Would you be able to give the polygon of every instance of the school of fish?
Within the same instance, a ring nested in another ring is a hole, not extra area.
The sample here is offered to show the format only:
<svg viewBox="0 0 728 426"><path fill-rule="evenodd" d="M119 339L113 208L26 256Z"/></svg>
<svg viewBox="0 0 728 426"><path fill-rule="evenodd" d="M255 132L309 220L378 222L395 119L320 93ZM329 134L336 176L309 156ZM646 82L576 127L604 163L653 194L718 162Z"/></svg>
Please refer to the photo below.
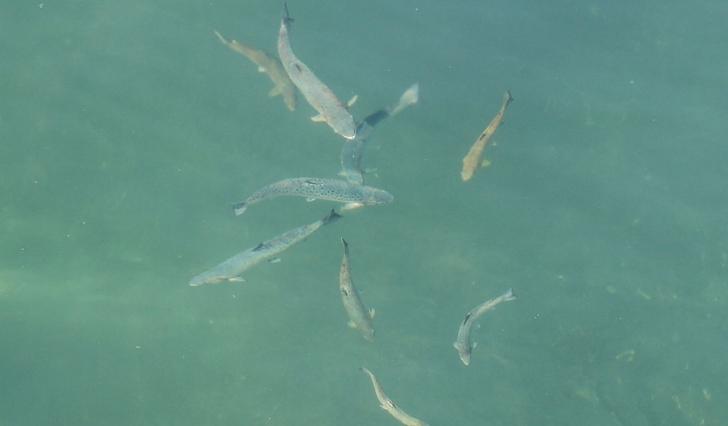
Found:
<svg viewBox="0 0 728 426"><path fill-rule="evenodd" d="M365 152L374 128L385 119L395 116L419 101L419 85L415 83L406 89L395 103L375 111L357 123L349 110L356 96L347 104L342 103L332 90L317 77L293 52L290 40L290 31L293 21L284 2L284 12L278 29L276 58L261 50L233 39L227 40L219 31L213 31L219 41L233 51L243 55L258 66L258 70L267 74L275 86L269 92L269 96L281 96L289 111L295 111L298 92L317 113L311 120L325 123L338 135L344 139L341 146L339 177L304 177L284 178L256 189L246 185L249 196L233 205L234 216L242 215L251 205L279 197L300 197L309 201L320 200L339 203L341 211L393 203L395 197L386 190L364 184L366 174L371 170L364 167ZM243 274L258 264L278 262L280 255L312 235L324 226L337 221L342 215L332 208L326 216L313 222L296 227L271 238L255 244L191 279L188 285L195 287L211 284L244 282ZM374 316L375 310L367 308L354 284L352 273L349 243L344 238L340 238L343 250L339 271L339 291L348 326L359 333L364 340L371 342L375 341ZM511 289L499 296L482 302L467 312L459 327L454 346L463 365L470 366L472 353L476 346L471 337L472 330L482 315L504 302L516 300ZM488 164L482 159L485 148L502 122L507 108L514 98L506 91L499 111L473 145L463 160L461 175L463 182L472 179L478 169ZM387 396L376 376L366 367L358 366L369 378L380 407L401 424L407 426L428 426L425 422L405 412ZM366 286L376 294L376 283L366 282Z"/></svg>

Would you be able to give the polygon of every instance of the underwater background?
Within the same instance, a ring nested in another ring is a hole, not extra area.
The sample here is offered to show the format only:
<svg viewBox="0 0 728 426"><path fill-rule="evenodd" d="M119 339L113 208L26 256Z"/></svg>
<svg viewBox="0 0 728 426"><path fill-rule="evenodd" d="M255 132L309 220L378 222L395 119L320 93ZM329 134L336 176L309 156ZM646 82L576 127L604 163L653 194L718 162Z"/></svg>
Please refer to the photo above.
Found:
<svg viewBox="0 0 728 426"><path fill-rule="evenodd" d="M393 204L352 211L283 254L281 263L259 265L245 274L246 282L191 288L188 279L234 254L282 232L323 217L335 203L284 197L254 206L241 217L233 217L231 205L268 183L297 176L337 177L342 140L325 125L309 121L314 112L301 97L294 113L268 94L272 84L254 65L220 44L213 31L275 54L282 3L263 1L73 1L5 2L0 6L0 332L0 425L396 425L379 407L362 365L376 373L388 395L407 412L434 425L728 425L728 205L726 175L728 121L726 25L728 3L717 1L458 1L290 1L293 51L343 100L360 96L351 110L357 120L394 101L411 83L420 82L420 103L376 127L366 153L367 183L393 193ZM376 309L376 340L370 344L350 328L337 290L342 236L350 243L353 279L367 305ZM463 366L451 344L468 309L511 288L518 299L485 315L472 336L478 344L469 367ZM461 159L497 110L506 89L515 98L485 155L491 163L466 184L460 181Z"/></svg>

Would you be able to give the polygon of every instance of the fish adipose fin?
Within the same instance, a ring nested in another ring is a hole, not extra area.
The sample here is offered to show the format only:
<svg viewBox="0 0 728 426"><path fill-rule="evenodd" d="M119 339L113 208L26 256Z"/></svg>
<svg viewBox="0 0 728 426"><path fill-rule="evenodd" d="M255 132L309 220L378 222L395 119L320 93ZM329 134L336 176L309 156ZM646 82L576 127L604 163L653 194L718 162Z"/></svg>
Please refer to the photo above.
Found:
<svg viewBox="0 0 728 426"><path fill-rule="evenodd" d="M331 223L337 220L342 217L342 216L337 213L333 208L328 215L322 220L324 225Z"/></svg>

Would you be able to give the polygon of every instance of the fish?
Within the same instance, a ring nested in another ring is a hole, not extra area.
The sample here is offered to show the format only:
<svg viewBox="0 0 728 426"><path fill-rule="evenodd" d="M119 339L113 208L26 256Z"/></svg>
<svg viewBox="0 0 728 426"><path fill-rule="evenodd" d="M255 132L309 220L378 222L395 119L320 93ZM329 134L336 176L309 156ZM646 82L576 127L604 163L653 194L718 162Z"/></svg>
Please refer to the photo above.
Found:
<svg viewBox="0 0 728 426"><path fill-rule="evenodd" d="M372 323L375 313L374 309L367 310L362 301L353 283L351 276L349 249L348 243L341 237L344 252L340 267L339 282L339 287L344 307L350 320L348 324L350 327L358 330L366 340L373 341L375 333Z"/></svg>
<svg viewBox="0 0 728 426"><path fill-rule="evenodd" d="M452 345L457 351L461 360L466 367L470 364L472 350L475 345L471 344L470 336L473 325L478 318L487 312L495 308L498 304L509 301L516 300L511 288L507 292L495 298L486 301L470 310L466 315L459 328L456 340Z"/></svg>
<svg viewBox="0 0 728 426"><path fill-rule="evenodd" d="M429 426L425 422L410 415L397 406L385 393L381 385L375 375L371 371L364 367L360 367L360 370L368 375L372 383L376 397L380 403L380 407L405 426Z"/></svg>
<svg viewBox="0 0 728 426"><path fill-rule="evenodd" d="M463 165L461 172L461 177L464 182L468 181L472 178L479 167L484 164L481 160L484 150L493 135L502 122L506 109L513 100L510 91L506 91L499 111L486 128L480 135L470 149L462 161Z"/></svg>
<svg viewBox="0 0 728 426"><path fill-rule="evenodd" d="M280 60L261 50L246 45L235 40L226 40L218 31L214 31L214 33L222 43L234 51L246 57L258 66L258 71L266 73L275 86L269 92L269 97L281 96L286 106L290 111L294 111L296 107L296 89L294 85L283 68Z"/></svg>
<svg viewBox="0 0 728 426"><path fill-rule="evenodd" d="M415 83L405 90L396 103L390 106L380 109L369 115L357 126L356 135L354 139L343 144L340 156L341 170L338 174L348 181L355 184L364 184L364 170L362 166L362 161L364 150L368 143L369 138L376 125L383 120L389 117L396 115L406 108L417 103L419 96L419 88L418 83Z"/></svg>
<svg viewBox="0 0 728 426"><path fill-rule="evenodd" d="M303 177L285 179L268 185L255 192L243 201L233 205L235 215L242 215L250 205L281 196L292 196L305 197L308 201L319 200L327 200L345 203L343 210L349 210L360 207L392 203L394 197L387 191L369 186L352 184L344 180L338 179Z"/></svg>
<svg viewBox="0 0 728 426"><path fill-rule="evenodd" d="M190 280L189 285L195 287L207 284L214 284L226 282L243 282L242 273L259 263L270 259L274 259L277 255L306 238L323 226L338 220L341 216L333 208L327 216L315 222L292 229L271 239L262 242L255 246L237 254L209 270L194 277Z"/></svg>
<svg viewBox="0 0 728 426"><path fill-rule="evenodd" d="M295 56L290 44L288 29L290 24L294 20L288 15L287 5L281 21L277 46L279 57L284 68L290 79L307 101L319 114L311 118L316 122L324 121L338 134L348 140L354 139L356 133L356 128L354 120L347 108L336 96L331 89L322 82L318 78L308 67Z"/></svg>

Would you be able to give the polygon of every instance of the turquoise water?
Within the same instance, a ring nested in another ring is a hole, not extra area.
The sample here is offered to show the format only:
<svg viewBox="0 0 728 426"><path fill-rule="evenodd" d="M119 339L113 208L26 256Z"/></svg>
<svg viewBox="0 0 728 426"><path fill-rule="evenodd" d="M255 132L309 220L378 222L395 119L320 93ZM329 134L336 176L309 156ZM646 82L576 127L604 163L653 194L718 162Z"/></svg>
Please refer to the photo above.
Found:
<svg viewBox="0 0 728 426"><path fill-rule="evenodd" d="M269 79L217 41L212 30L274 53L280 8L278 1L150 2L132 1L5 2L0 8L0 167L0 236L0 425L349 425L398 424L379 408L361 365L375 371L390 397L407 411L433 425L727 425L728 263L726 180L726 99L725 2L662 2L444 2L438 1L288 2L295 21L292 48L342 99L360 95L352 113L358 118L394 101L411 82L420 82L421 103L376 128L367 157L368 183L394 193L395 203L351 213L284 254L281 262L249 270L246 283L189 288L188 279L239 251L289 229L321 218L334 204L281 198L254 206L242 217L234 218L229 205L269 182L295 176L335 177L341 140L326 126L308 121L314 110L301 101L292 114L278 98L268 98ZM377 341L369 344L347 326L337 287L341 235L350 241L354 279L367 305L376 308ZM511 287L519 299L483 316L471 365L464 368L451 345L465 311ZM461 159L497 109L506 88L515 99L485 156L493 163L465 185L459 177Z"/></svg>

